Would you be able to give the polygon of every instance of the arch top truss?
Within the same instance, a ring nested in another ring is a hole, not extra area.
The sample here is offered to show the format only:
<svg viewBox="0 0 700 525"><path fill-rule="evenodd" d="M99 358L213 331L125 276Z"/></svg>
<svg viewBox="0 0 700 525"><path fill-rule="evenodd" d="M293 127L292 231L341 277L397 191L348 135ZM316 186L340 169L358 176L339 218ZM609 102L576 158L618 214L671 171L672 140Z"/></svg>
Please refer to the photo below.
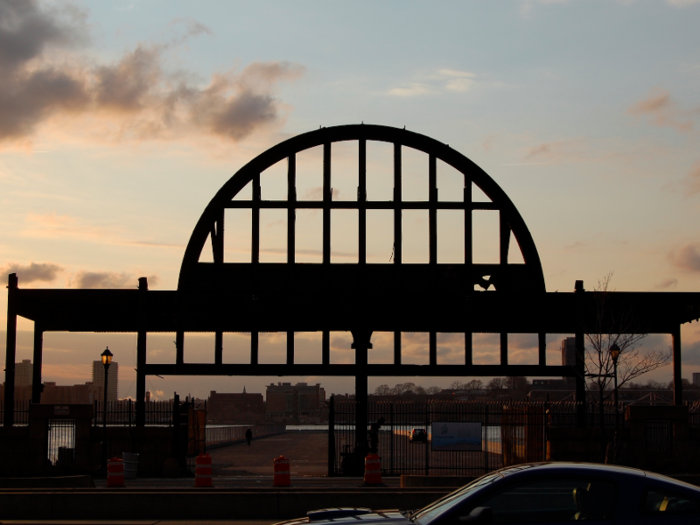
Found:
<svg viewBox="0 0 700 525"><path fill-rule="evenodd" d="M306 272L295 260L297 210L313 209L322 211L322 263L330 268L325 272L331 283L360 281L370 287L387 282L386 275L409 271L414 282L437 277L458 282L461 292L470 293L476 289L545 292L541 262L531 234L516 207L496 182L468 158L447 145L429 137L403 129L384 126L359 124L324 128L294 137L268 149L243 167L223 185L205 209L192 234L184 255L178 289L192 290L205 286L241 288L234 282L237 277L253 271L257 278L242 281L263 290L269 283L279 282L283 274L290 283L290 271L281 269L279 264L260 263L260 210L287 210L287 229L286 266L300 267L293 271L302 275ZM358 213L357 266L363 269L360 276L346 265L331 265L331 210L354 210ZM393 198L389 200L367 200L367 144L374 141L393 145ZM334 200L332 186L333 167L331 160L332 144L350 141L357 142L357 198L353 200ZM462 211L464 220L464 264L438 265L438 213L442 210ZM385 210L393 214L393 244L392 265L367 264L367 229L375 226L366 222L369 210ZM428 261L426 265L405 264L401 215L408 210L422 210L428 213ZM225 230L225 212L230 209L251 210L250 261L244 265L228 263L225 259L226 237L232 233ZM492 210L498 215L498 260L487 264L474 264L473 243L473 214L474 210ZM297 155L316 146L322 150L322 199L304 200L297 198ZM428 186L427 198L422 200L405 200L402 195L404 180L403 154L408 148L425 154ZM261 180L266 170L280 162L287 164L287 198L282 200L263 200L261 194ZM438 200L437 176L438 160L463 176L463 192L451 200ZM510 264L511 238L515 240L523 263ZM471 190L474 185L490 200L486 202L475 200ZM249 184L252 188L250 199L242 200L236 196ZM207 244L211 250L211 262L202 262ZM410 265L411 270L397 270ZM405 280L394 280L404 286ZM378 267L393 266L394 270Z"/></svg>

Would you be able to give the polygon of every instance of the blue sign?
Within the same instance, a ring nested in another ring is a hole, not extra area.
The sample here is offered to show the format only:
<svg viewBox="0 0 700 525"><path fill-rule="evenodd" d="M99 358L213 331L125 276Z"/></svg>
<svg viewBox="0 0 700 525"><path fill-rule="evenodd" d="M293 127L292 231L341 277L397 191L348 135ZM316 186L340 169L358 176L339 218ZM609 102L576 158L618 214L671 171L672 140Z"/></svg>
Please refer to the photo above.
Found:
<svg viewBox="0 0 700 525"><path fill-rule="evenodd" d="M432 444L431 449L434 451L482 451L482 426L480 422L433 422L431 430L432 436Z"/></svg>

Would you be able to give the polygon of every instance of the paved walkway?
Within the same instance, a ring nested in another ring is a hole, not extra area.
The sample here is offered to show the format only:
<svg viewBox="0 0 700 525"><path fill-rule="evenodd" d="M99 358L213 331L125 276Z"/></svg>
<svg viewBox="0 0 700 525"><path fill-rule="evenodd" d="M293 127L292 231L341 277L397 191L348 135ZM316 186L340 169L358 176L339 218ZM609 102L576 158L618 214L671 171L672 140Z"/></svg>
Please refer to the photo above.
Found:
<svg viewBox="0 0 700 525"><path fill-rule="evenodd" d="M249 447L245 442L214 449L208 452L212 456L213 476L273 476L273 459L282 455L290 459L290 472L292 477L327 476L328 472L328 435L324 433L287 433L253 440Z"/></svg>
<svg viewBox="0 0 700 525"><path fill-rule="evenodd" d="M282 455L290 459L290 473L293 488L354 488L362 485L363 477L328 477L327 455L328 445L328 437L326 433L286 433L253 440L249 447L245 442L213 449L208 452L212 458L213 484L215 488L227 489L244 488L271 488L273 484L273 459ZM126 480L127 487L160 488L191 488L194 484L193 478L140 478L133 480ZM400 487L400 477L383 478L384 485L392 487ZM106 479L94 479L97 488L106 488Z"/></svg>

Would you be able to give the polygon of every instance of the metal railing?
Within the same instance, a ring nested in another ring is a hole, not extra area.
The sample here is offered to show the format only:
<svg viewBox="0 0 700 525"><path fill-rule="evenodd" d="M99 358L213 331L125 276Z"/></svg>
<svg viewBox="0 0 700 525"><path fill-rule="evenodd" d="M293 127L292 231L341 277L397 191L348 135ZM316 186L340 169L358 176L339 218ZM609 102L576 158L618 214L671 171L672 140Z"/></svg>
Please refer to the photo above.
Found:
<svg viewBox="0 0 700 525"><path fill-rule="evenodd" d="M329 473L351 475L359 471L358 458L363 458L369 450L371 423L384 419L377 437L377 453L382 457L382 470L388 476L403 474L479 475L511 464L546 460L547 429L551 427L576 427L582 424L589 427L621 428L625 426L623 409L616 412L614 403L606 403L602 406L572 402L454 401L395 401L371 402L367 404L368 423L366 433L360 440L355 437L355 400L335 399L331 403L331 414L329 426L332 462ZM432 449L432 425L439 422L468 422L481 424L482 443L479 451L449 451ZM413 428L423 428L429 436L427 440L413 442L410 437ZM357 446L359 442L369 443L362 450Z"/></svg>
<svg viewBox="0 0 700 525"><path fill-rule="evenodd" d="M110 426L136 426L136 404L132 399L118 401L108 401L106 405L106 424ZM173 411L174 405L173 400L167 400L165 401L149 401L145 402L145 426L173 426ZM105 417L105 406L102 401L94 400L94 408L93 425L96 426L102 425Z"/></svg>
<svg viewBox="0 0 700 525"><path fill-rule="evenodd" d="M24 426L28 425L29 421L29 407L32 401L28 400L15 400L14 409L14 426ZM0 424L4 424L4 403L0 402Z"/></svg>

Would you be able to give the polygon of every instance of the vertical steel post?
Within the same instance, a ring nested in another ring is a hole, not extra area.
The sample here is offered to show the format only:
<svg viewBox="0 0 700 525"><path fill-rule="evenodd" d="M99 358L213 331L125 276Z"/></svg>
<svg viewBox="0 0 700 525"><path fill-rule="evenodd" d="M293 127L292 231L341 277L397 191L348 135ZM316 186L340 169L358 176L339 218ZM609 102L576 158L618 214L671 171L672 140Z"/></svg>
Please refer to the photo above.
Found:
<svg viewBox="0 0 700 525"><path fill-rule="evenodd" d="M325 143L323 147L323 206L322 229L323 242L322 243L322 262L325 264L331 264L331 208L332 204L331 169L331 143Z"/></svg>
<svg viewBox="0 0 700 525"><path fill-rule="evenodd" d="M366 139L360 139L358 146L359 149L358 154L358 193L357 197L358 201L358 263L362 265L366 264L367 254L366 238L367 228L367 212L366 203L367 199L366 178Z"/></svg>
<svg viewBox="0 0 700 525"><path fill-rule="evenodd" d="M355 384L356 417L355 430L355 438L356 444L365 449L367 448L367 422L368 376L367 368L368 358L368 350L372 348L371 339L372 331L362 329L351 331L353 338L352 348L355 349L355 363L356 367Z"/></svg>
<svg viewBox="0 0 700 525"><path fill-rule="evenodd" d="M585 381L585 348L584 333L578 330L575 334L575 345L576 399L578 409L577 414L577 426L581 428L586 426L586 415L585 394L586 390ZM582 280L575 281L575 294L579 296L578 307L578 312L572 312L572 315L576 315L578 319L582 319L583 305L584 284Z"/></svg>
<svg viewBox="0 0 700 525"><path fill-rule="evenodd" d="M429 157L429 244L429 265L437 265L438 242L437 235L437 209L438 199L436 157L432 153Z"/></svg>
<svg viewBox="0 0 700 525"><path fill-rule="evenodd" d="M18 280L16 272L8 275L8 302L7 321L6 344L5 382L4 391L4 421L3 425L6 427L12 427L14 423L15 375L16 346L17 318L17 310L16 299L18 288Z"/></svg>
<svg viewBox="0 0 700 525"><path fill-rule="evenodd" d="M672 331L673 359L672 363L673 369L673 401L674 405L682 405L683 403L682 398L683 394L681 360L681 328L680 325Z"/></svg>
<svg viewBox="0 0 700 525"><path fill-rule="evenodd" d="M35 321L34 332L33 360L32 379L32 395L31 399L33 404L38 404L41 402L42 384L42 373L43 351L43 330L39 321Z"/></svg>
<svg viewBox="0 0 700 525"><path fill-rule="evenodd" d="M136 427L145 427L145 415L146 377L145 370L147 359L147 333L144 329L145 322L144 318L147 310L146 299L148 291L148 283L147 278L143 277L138 279L139 285L139 320L140 326L137 335L137 367L136 390ZM182 347L176 348L176 363L178 356L182 358Z"/></svg>
<svg viewBox="0 0 700 525"><path fill-rule="evenodd" d="M322 333L322 365L330 365L330 332L325 329Z"/></svg>
<svg viewBox="0 0 700 525"><path fill-rule="evenodd" d="M328 437L327 474L329 478L336 475L336 461L335 438L335 409L334 396L330 396L329 408Z"/></svg>

